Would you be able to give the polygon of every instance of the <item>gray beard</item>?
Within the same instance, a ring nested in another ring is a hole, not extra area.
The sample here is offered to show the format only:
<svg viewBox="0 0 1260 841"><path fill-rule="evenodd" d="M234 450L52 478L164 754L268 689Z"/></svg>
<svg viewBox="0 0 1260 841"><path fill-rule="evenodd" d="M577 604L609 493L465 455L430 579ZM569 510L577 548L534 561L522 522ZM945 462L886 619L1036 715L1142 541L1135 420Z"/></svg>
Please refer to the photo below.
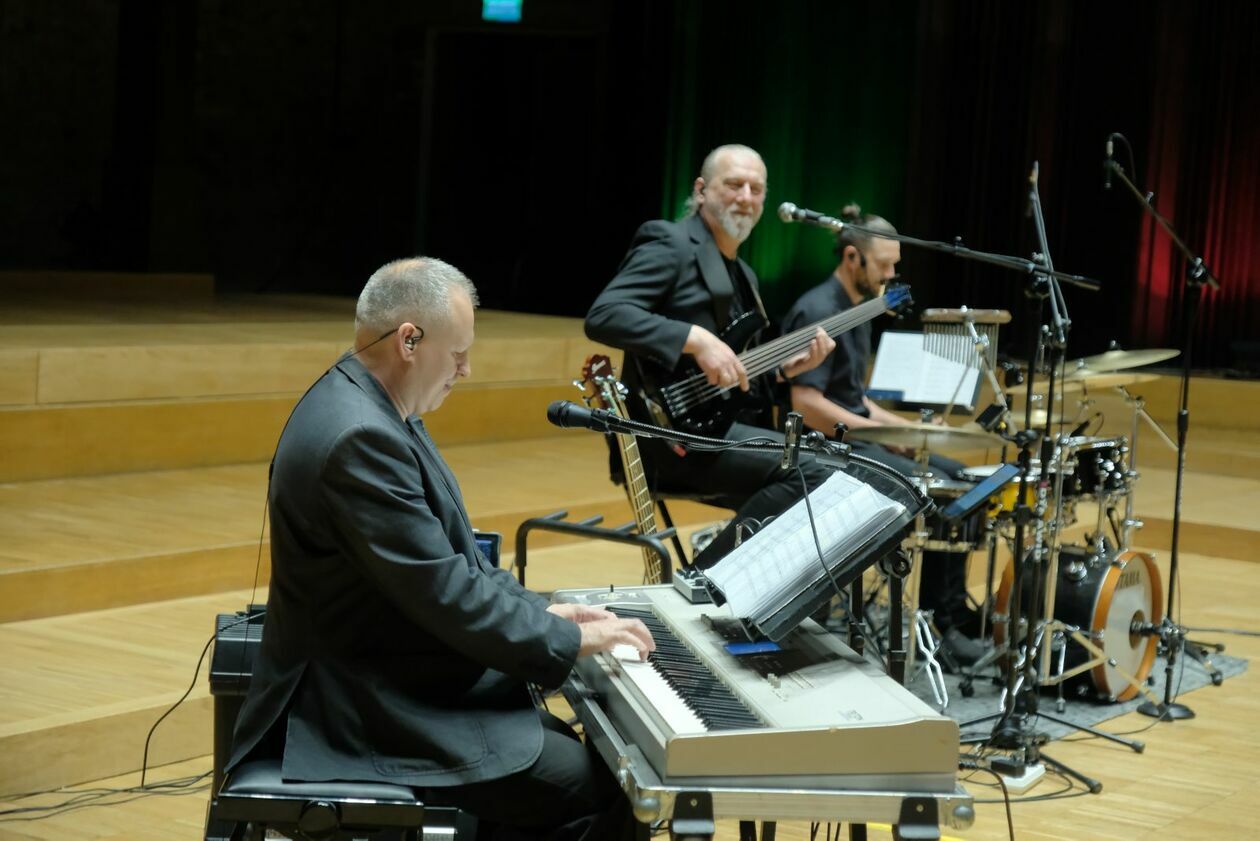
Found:
<svg viewBox="0 0 1260 841"><path fill-rule="evenodd" d="M717 219L724 232L738 243L742 244L747 239L756 223L752 217L735 215L728 206L718 210Z"/></svg>

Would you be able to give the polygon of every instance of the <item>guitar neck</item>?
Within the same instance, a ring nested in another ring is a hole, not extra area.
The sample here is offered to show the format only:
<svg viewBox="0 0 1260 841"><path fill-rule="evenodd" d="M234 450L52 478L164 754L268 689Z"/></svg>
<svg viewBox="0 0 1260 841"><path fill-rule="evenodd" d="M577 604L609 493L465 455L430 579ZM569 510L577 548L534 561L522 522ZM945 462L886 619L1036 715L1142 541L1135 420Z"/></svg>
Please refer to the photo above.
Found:
<svg viewBox="0 0 1260 841"><path fill-rule="evenodd" d="M801 353L808 347L819 327L833 338L873 319L890 307L885 296L881 296L807 326L800 328L777 339L739 354L739 357L750 377L759 375L772 370L793 357Z"/></svg>
<svg viewBox="0 0 1260 841"><path fill-rule="evenodd" d="M616 434L622 461L624 476L639 535L653 535L658 531L653 503L635 435ZM661 583L665 578L661 560L655 551L645 546L642 549L646 583L651 584ZM615 386L606 390L605 401L610 411L623 418L628 417L624 402Z"/></svg>
<svg viewBox="0 0 1260 841"><path fill-rule="evenodd" d="M772 370L807 350L819 327L833 338L909 301L909 287L893 287L885 295L836 314L742 353L738 356L750 378L755 378ZM704 372L696 372L659 389L659 393L672 418L685 417L693 413L702 413L701 405L728 392L732 388L709 384Z"/></svg>

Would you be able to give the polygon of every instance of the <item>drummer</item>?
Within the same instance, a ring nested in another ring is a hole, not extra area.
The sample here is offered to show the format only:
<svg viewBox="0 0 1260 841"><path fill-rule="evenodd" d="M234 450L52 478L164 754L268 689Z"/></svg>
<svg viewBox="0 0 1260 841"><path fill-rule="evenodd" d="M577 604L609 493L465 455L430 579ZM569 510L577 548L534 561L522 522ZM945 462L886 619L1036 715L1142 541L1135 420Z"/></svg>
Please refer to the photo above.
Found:
<svg viewBox="0 0 1260 841"><path fill-rule="evenodd" d="M911 423L876 404L865 395L865 381L871 349L871 326L868 322L836 337L836 349L817 368L790 379L792 408L803 415L806 425L830 435L838 422L851 429ZM837 235L835 253L840 261L829 278L803 295L786 315L781 329L785 334L882 295L886 283L894 278L901 257L900 242L844 228ZM934 610L934 618L943 635L943 644L960 664L974 663L985 651L975 636L979 630L979 618L966 602L966 553L925 552L920 587L920 608ZM912 476L920 470L912 450L853 440L853 451ZM894 227L882 217L862 213L858 205L848 205L841 213L842 221L879 232L897 233ZM963 464L933 453L929 463L934 476L956 479Z"/></svg>

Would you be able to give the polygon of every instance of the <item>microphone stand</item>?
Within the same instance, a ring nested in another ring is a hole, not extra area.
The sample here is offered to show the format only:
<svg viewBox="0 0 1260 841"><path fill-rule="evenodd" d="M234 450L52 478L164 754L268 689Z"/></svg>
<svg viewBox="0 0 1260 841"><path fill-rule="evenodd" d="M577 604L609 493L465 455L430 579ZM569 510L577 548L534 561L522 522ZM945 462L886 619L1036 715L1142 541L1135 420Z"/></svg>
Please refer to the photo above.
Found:
<svg viewBox="0 0 1260 841"><path fill-rule="evenodd" d="M1013 572L1008 621L1008 667L1002 712L962 723L961 727L997 718L989 736L963 739L964 743L986 743L1019 751L1024 766L1044 763L1083 783L1092 794L1101 792L1103 784L1050 757L1039 749L1046 739L1030 728L1039 717L1121 743L1140 753L1144 746L1039 710L1039 678L1037 662L1039 647L1048 661L1053 641L1053 627L1038 613L1041 606L1052 612L1056 581L1052 578L1060 517L1057 510L1049 548L1046 544L1044 513L1051 465L1057 443L1052 435L1053 411L1048 411L1041 434L1040 474L1033 508L1027 502L1032 443L1036 436L1030 432L1033 386L1039 360L1049 348L1047 404L1054 407L1056 379L1062 369L1071 323L1049 250L1037 180L1038 166L1035 161L1029 181L1029 210L1034 219L1040 252L1034 260L1046 270L1034 275L1027 291L1033 324L1040 327L1030 336L1024 430L1016 439L1019 445L1020 483L1015 510ZM1024 552L1025 533L1036 511L1037 518L1029 553ZM1061 470L1055 472L1055 508L1062 503ZM1026 616L1024 575L1033 575ZM1050 325L1042 325L1046 300L1050 305ZM1025 629L1022 653L1017 641L1022 623Z"/></svg>
<svg viewBox="0 0 1260 841"><path fill-rule="evenodd" d="M851 445L828 438L815 431L801 435L794 440L781 443L765 437L739 440L712 438L622 417L600 410L588 410L594 422L591 426L576 425L596 432L628 434L680 443L698 451L713 451L731 449L771 451L785 455L784 465L790 459L793 466L799 461L799 450L809 451L821 462L837 469L842 469L852 463L883 476L903 488L912 499L919 499L923 495L913 482L898 471L872 459L851 452ZM798 452L790 453L795 448Z"/></svg>
<svg viewBox="0 0 1260 841"><path fill-rule="evenodd" d="M1177 422L1177 462L1170 553L1168 598L1165 613L1159 626L1149 632L1159 635L1161 645L1166 651L1164 701L1158 704L1148 701L1137 707L1140 713L1161 719L1173 720L1195 718L1195 713L1187 705L1173 701L1172 690L1174 665L1179 653L1188 655L1202 663L1207 659L1202 648L1224 649L1220 644L1203 645L1186 639L1186 628L1172 619L1179 579L1179 545L1183 487L1189 420L1189 392L1191 369L1192 336L1197 319L1202 287L1220 288L1218 281L1200 257L1194 254L1176 232L1167 218L1157 211L1151 201L1154 194L1140 192L1119 164L1109 157L1104 164L1105 169L1119 180L1135 198L1146 213L1153 217L1169 236L1186 261L1186 280L1182 316L1182 365Z"/></svg>
<svg viewBox="0 0 1260 841"><path fill-rule="evenodd" d="M1003 267L1035 277L1051 278L1091 291L1098 291L1102 285L1100 281L1083 276L1057 271L1035 260L976 250L962 245L961 237L955 237L952 243L922 239L897 233L878 230L820 215L815 217L804 216L791 204L792 210L786 212L782 206L778 214L784 222L799 222L838 232L847 228L874 238L888 239L961 258Z"/></svg>

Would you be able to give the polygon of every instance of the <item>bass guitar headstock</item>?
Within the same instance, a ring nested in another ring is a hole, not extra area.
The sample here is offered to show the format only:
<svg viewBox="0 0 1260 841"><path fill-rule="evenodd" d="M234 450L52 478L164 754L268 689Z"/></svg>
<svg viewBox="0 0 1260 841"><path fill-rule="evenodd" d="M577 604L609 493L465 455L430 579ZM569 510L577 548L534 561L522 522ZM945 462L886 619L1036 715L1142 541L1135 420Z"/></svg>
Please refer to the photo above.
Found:
<svg viewBox="0 0 1260 841"><path fill-rule="evenodd" d="M910 314L914 303L909 285L902 283L888 285L883 296L887 310L898 319L904 318Z"/></svg>

